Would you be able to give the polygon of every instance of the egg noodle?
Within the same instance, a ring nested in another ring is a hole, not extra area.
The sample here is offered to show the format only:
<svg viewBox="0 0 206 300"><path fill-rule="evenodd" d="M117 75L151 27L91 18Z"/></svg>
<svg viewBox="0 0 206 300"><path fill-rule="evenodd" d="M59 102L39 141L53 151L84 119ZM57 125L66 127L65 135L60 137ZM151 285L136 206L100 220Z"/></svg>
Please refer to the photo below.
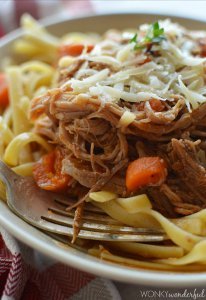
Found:
<svg viewBox="0 0 206 300"><path fill-rule="evenodd" d="M197 41L206 37L205 32L192 32L166 20L154 24L152 34L150 25L142 25L139 30L127 30L123 32L109 31L102 36L91 33L69 33L61 38L55 37L28 15L24 15L21 20L23 36L13 43L15 54L21 62L17 65L11 58L1 64L7 78L10 104L2 112L0 119L0 157L17 173L24 176L32 176L35 162L54 149L59 138L48 138L56 131L62 136L61 145L66 129L62 127L66 113L68 99L64 100L66 96L75 97L75 105L79 104L83 112L80 118L76 107L70 112L74 114L74 122L67 133L67 137L70 141L68 158L75 154L72 162L76 167L79 157L78 150L75 146L75 132L78 118L79 132L87 129L86 122L81 125L84 112L91 109L93 116L88 121L100 119L95 113L105 109L105 121L111 118L115 129L115 140L107 152L115 155L107 161L100 152L102 161L95 160L95 144L92 134L89 154L84 154L85 166L91 163L93 169L90 174L95 174L95 184L103 180L103 184L93 188L77 175L76 171L70 171L73 165L65 163L63 170L81 185L88 189L86 200L104 211L107 215L123 224L135 227L161 229L169 238L161 243L116 242L96 243L87 251L92 255L112 262L129 266L163 270L190 271L206 270L206 210L200 199L197 205L191 201L181 204L177 200L173 206L174 212L169 206L168 213L164 213L155 202L158 197L161 206L160 195L153 196L159 187L140 190L139 194L114 191L107 185L113 174L117 174L128 165L124 134L140 136L141 140L137 146L138 157L154 156L154 151L150 156L141 143L146 138L153 143L170 143L172 138L183 139L184 129L190 127L190 119L206 102L205 67L206 58L200 52ZM61 44L86 43L84 48L78 59L71 55L62 55L59 60L59 48ZM191 129L197 141L194 147L198 147L206 135L202 127ZM151 98L162 102L163 111L156 111L152 106ZM205 151L201 146L198 150L199 161L205 166ZM6 200L5 186L0 182L0 198ZM52 115L52 104L58 99L57 111ZM50 131L57 119L61 129ZM160 179L161 188L169 195L167 186ZM180 198L179 188L175 189L168 184L171 190ZM188 191L181 177L183 190L181 196ZM111 144L113 137L113 129L107 127L107 133L111 134ZM49 109L50 114L52 122L44 115ZM60 98L57 88L66 93ZM168 163L166 158L157 150L158 155ZM95 45L90 52L88 44ZM119 144L122 150L114 150ZM143 111L139 105L145 103ZM54 90L56 94L52 96L50 92ZM194 179L200 175L194 173ZM82 134L79 143L83 141ZM108 103L112 105L109 109Z"/></svg>

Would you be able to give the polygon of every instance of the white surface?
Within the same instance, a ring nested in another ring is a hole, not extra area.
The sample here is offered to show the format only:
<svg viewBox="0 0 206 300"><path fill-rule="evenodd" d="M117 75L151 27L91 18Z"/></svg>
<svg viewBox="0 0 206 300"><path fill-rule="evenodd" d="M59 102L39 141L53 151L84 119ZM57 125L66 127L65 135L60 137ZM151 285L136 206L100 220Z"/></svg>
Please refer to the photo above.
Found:
<svg viewBox="0 0 206 300"><path fill-rule="evenodd" d="M24 222L13 214L1 201L0 203L0 225L2 226L18 239L33 248L48 256L79 269L101 276L107 277L111 279L116 280L138 284L143 284L149 286L159 286L164 287L171 286L175 287L190 286L197 287L206 283L206 273L193 274L166 272L162 272L128 268L126 267L115 265L105 261L103 262L84 253L70 247L64 246L55 241L37 230ZM87 26L93 25L93 22L98 23L98 19L88 19L86 21ZM75 26L80 31L83 21L80 20L75 22ZM72 25L74 21L71 20L64 24L68 29ZM129 21L136 23L137 16L130 16ZM121 21L122 15L115 19L119 22L119 27L123 27ZM112 16L108 25L111 25L115 18ZM3 50L3 45L0 40L0 49ZM147 21L149 21L150 17L145 15ZM4 44L6 43L6 39L3 40ZM190 20L188 24L193 23ZM140 19L144 17L142 15ZM102 22L103 25L106 22ZM12 35L14 38L15 34Z"/></svg>
<svg viewBox="0 0 206 300"><path fill-rule="evenodd" d="M189 0L181 1L176 0L170 1L164 0L160 1L152 0L154 1L140 0L127 1L119 0L114 0L110 1L106 0L91 0L96 12L99 13L124 12L123 13L133 12L142 13L140 12L148 13L167 14L185 17L197 18L198 19L206 20L206 1L187 1Z"/></svg>

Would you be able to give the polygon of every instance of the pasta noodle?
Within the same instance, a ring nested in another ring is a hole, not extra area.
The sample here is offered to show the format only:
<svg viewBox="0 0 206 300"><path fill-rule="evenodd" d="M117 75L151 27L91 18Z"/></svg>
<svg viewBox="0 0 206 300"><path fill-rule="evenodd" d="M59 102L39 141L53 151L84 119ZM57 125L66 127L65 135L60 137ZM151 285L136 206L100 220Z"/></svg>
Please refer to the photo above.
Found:
<svg viewBox="0 0 206 300"><path fill-rule="evenodd" d="M177 245L181 246L184 250L191 250L194 246L196 244L202 240L202 238L198 236L185 231L157 212L150 209L140 208L138 213L128 213L118 205L119 204L112 200L109 202L95 204L99 207L105 211L109 215L113 218L125 224L138 227L159 228L156 222L157 221L167 234L170 239ZM147 215L152 218L148 219Z"/></svg>
<svg viewBox="0 0 206 300"><path fill-rule="evenodd" d="M17 166L12 168L13 171L18 174L22 176L32 176L33 164L32 162L28 162L30 163L21 164Z"/></svg>
<svg viewBox="0 0 206 300"><path fill-rule="evenodd" d="M173 246L168 246L150 245L141 243L123 242L111 242L106 244L112 249L120 250L124 252L129 252L127 253L133 254L137 256L139 255L146 258L162 258L160 259L167 258L172 258L170 257L176 258L180 258L184 255L184 251L181 247Z"/></svg>
<svg viewBox="0 0 206 300"><path fill-rule="evenodd" d="M100 258L104 260L107 260L111 262L128 266L135 268L135 267L139 268L140 267L148 269L152 269L166 271L170 270L173 271L189 271L187 272L203 271L204 269L204 265L198 264L194 264L178 267L180 266L169 265L168 262L170 260L154 261L144 261L136 259L133 259L118 255L115 255L111 253L103 247L100 247L100 251L99 249L91 248L89 251L90 254Z"/></svg>
<svg viewBox="0 0 206 300"><path fill-rule="evenodd" d="M4 161L10 165L12 166L16 166L18 164L18 160L19 154L23 147L27 145L32 142L35 142L41 145L44 149L48 151L48 152L52 150L52 148L43 138L39 136L34 133L30 132L26 132L16 136L7 147L5 151L4 157Z"/></svg>

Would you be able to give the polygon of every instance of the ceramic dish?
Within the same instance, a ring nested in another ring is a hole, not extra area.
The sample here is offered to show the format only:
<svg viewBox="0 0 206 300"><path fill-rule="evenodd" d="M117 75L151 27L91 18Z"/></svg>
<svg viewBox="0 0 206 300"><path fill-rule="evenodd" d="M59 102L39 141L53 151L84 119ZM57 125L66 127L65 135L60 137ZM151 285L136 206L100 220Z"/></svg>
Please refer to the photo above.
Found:
<svg viewBox="0 0 206 300"><path fill-rule="evenodd" d="M133 269L125 266L121 266L100 260L87 254L83 251L61 244L50 237L39 231L23 221L13 214L4 203L0 201L0 225L22 242L52 258L70 266L92 273L96 275L130 283L135 283L147 285L162 286L183 286L196 286L206 284L206 273L185 273L165 272L139 269L137 268ZM166 16L162 16L139 14L125 14L123 15L108 15L90 16L81 18L66 20L58 20L57 18L48 20L44 23L49 29L51 33L59 36L68 32L79 31L90 31L103 32L110 28L115 28L119 29L136 27L142 23L149 23ZM21 35L21 31L17 30L0 40L0 61L7 55L11 54L12 42ZM182 18L171 17L172 21L176 21L185 26L192 29L204 29L205 23L200 21Z"/></svg>

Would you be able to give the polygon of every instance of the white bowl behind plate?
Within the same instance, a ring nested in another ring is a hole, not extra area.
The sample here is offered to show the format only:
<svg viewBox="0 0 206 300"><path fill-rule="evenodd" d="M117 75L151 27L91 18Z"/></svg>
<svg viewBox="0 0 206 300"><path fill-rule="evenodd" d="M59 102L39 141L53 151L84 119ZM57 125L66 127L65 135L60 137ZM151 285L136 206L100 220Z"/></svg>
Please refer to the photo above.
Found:
<svg viewBox="0 0 206 300"><path fill-rule="evenodd" d="M166 272L142 269L138 268L133 269L128 267L118 265L100 260L85 253L75 249L69 246L65 246L46 235L23 221L12 213L4 203L0 201L0 224L9 232L19 240L33 248L63 263L71 266L94 274L112 279L130 283L136 283L151 286L160 286L187 287L185 286L196 287L206 283L206 272L197 273L175 272ZM85 32L89 31L96 32L103 32L111 28L123 29L124 28L134 28L143 23L149 23L159 19L163 19L168 16L163 16L139 14L119 14L117 15L107 15L91 16L68 20L54 18L47 19L44 23L49 29L53 33L59 36L66 33L76 31ZM21 35L21 31L17 30L0 40L0 61L10 53L12 56L11 46L13 41ZM205 22L183 18L171 17L171 19L191 29L206 29Z"/></svg>

